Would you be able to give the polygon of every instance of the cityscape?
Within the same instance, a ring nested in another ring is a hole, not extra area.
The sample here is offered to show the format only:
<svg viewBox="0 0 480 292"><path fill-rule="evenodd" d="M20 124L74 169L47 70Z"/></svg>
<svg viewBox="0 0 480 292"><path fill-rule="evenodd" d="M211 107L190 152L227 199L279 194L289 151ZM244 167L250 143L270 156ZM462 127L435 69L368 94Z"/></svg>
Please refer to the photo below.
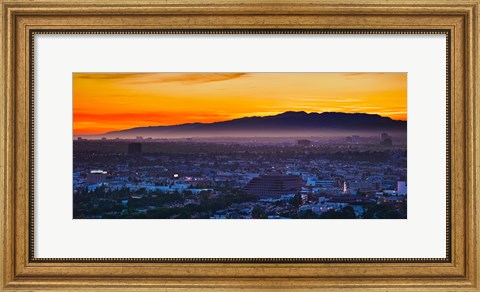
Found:
<svg viewBox="0 0 480 292"><path fill-rule="evenodd" d="M393 106L377 107L385 111L367 112L338 107L330 111L293 110L290 104L273 113L252 111L238 117L235 106L230 110L231 116L216 117L212 120L201 120L206 114L198 114L190 121L191 115L179 114L174 121L152 122L150 112L139 121L140 113L132 114L109 112L106 107L103 115L85 113L87 106L91 106L91 102L81 103L83 94L92 92L92 81L97 86L121 86L140 83L175 83L182 91L193 87L199 92L213 83L227 83L229 91L234 91L234 80L254 82L256 78L276 78L284 73L257 76L231 76L210 74L206 76L162 75L152 81L142 74L125 76L92 73L87 76L83 72L74 83L73 197L73 219L407 219L407 123L400 110ZM382 82L390 79L395 92L406 86L405 74L388 73L376 76L331 74L340 83L359 78ZM312 78L312 85L324 77L324 73L312 73L298 79ZM397 100L406 115L406 90ZM118 97L106 103L113 108L118 102ZM276 92L275 104L281 99L281 93ZM229 112L225 105L223 115ZM290 79L300 78L292 75ZM167 106L162 104L163 112ZM184 109L188 103L182 103Z"/></svg>

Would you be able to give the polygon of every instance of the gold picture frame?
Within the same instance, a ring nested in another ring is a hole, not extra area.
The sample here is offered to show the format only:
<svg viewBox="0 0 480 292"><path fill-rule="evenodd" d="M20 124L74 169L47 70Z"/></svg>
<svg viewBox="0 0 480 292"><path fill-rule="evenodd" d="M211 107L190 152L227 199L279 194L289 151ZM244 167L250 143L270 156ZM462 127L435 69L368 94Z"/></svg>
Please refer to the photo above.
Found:
<svg viewBox="0 0 480 292"><path fill-rule="evenodd" d="M387 1L372 0L306 1L233 1L189 0L178 1L106 0L97 1L83 0L5 0L0 3L2 19L2 39L0 67L2 68L1 88L0 135L1 139L0 170L1 248L1 290L70 290L87 289L101 291L107 289L156 291L163 289L176 291L281 289L288 290L348 291L353 289L364 291L480 291L480 197L479 129L478 80L479 57L478 34L480 0L443 1L409 0ZM448 150L447 255L446 259L267 259L65 259L36 259L33 255L33 174L33 43L34 35L40 33L231 33L316 33L327 33L426 33L443 33L447 35L447 108Z"/></svg>

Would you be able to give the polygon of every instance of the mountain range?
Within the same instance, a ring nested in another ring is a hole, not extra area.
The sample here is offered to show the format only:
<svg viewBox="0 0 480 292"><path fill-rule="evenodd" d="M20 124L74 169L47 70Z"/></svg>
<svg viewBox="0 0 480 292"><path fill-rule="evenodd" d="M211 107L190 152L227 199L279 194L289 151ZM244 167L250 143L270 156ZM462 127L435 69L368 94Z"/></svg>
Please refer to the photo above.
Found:
<svg viewBox="0 0 480 292"><path fill-rule="evenodd" d="M138 136L160 138L203 137L229 136L234 137L275 136L302 136L342 134L358 134L387 132L393 134L406 135L407 125L407 121L395 120L388 117L384 117L375 114L357 113L327 112L320 113L312 112L312 113L288 111L280 114L260 117L258 116L240 118L226 121L210 123L193 123L165 126L157 126L139 127L118 131L109 132L98 136L113 138L134 138Z"/></svg>

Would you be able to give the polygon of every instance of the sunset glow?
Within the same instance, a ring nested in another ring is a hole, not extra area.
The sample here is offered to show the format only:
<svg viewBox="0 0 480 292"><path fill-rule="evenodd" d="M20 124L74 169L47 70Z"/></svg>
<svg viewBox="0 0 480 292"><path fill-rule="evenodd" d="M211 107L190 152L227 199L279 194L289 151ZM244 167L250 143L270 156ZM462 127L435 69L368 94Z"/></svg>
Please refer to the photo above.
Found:
<svg viewBox="0 0 480 292"><path fill-rule="evenodd" d="M206 123L229 120L249 116L262 116L273 115L288 111L363 113L377 114L399 120L407 120L407 73L402 73L73 73L73 130L75 135L101 134L106 132L144 126L172 125L197 122Z"/></svg>

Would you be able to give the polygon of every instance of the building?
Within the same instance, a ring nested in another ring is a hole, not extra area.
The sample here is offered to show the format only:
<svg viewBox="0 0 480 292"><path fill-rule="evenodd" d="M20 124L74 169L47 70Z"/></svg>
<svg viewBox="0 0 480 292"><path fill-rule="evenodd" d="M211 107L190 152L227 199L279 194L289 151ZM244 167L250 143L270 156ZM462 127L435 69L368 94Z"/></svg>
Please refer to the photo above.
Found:
<svg viewBox="0 0 480 292"><path fill-rule="evenodd" d="M391 138L387 138L383 140L380 143L381 146L386 147L392 147L393 143L392 144L392 140Z"/></svg>
<svg viewBox="0 0 480 292"><path fill-rule="evenodd" d="M322 178L322 180L309 177L306 184L308 186L323 188L334 188L335 186L335 180L328 179L324 180Z"/></svg>
<svg viewBox="0 0 480 292"><path fill-rule="evenodd" d="M138 154L142 153L142 144L137 142L135 143L129 143L128 146L128 154Z"/></svg>
<svg viewBox="0 0 480 292"><path fill-rule="evenodd" d="M398 181L397 184L397 194L400 195L406 195L407 193L407 185L406 181Z"/></svg>
<svg viewBox="0 0 480 292"><path fill-rule="evenodd" d="M106 179L107 173L106 171L100 170L92 170L87 175L86 181L87 185L90 185L104 183Z"/></svg>
<svg viewBox="0 0 480 292"><path fill-rule="evenodd" d="M307 147L312 146L312 142L309 140L304 139L300 140L297 140L297 145L300 146Z"/></svg>
<svg viewBox="0 0 480 292"><path fill-rule="evenodd" d="M387 133L382 133L381 136L381 140L380 145L384 147L392 147L393 143L392 142L392 137Z"/></svg>
<svg viewBox="0 0 480 292"><path fill-rule="evenodd" d="M263 175L254 178L243 188L246 193L255 195L261 198L265 198L280 197L283 195L296 194L300 192L303 184L301 177L298 175Z"/></svg>
<svg viewBox="0 0 480 292"><path fill-rule="evenodd" d="M360 136L356 135L352 135L352 143L358 144L360 141Z"/></svg>

